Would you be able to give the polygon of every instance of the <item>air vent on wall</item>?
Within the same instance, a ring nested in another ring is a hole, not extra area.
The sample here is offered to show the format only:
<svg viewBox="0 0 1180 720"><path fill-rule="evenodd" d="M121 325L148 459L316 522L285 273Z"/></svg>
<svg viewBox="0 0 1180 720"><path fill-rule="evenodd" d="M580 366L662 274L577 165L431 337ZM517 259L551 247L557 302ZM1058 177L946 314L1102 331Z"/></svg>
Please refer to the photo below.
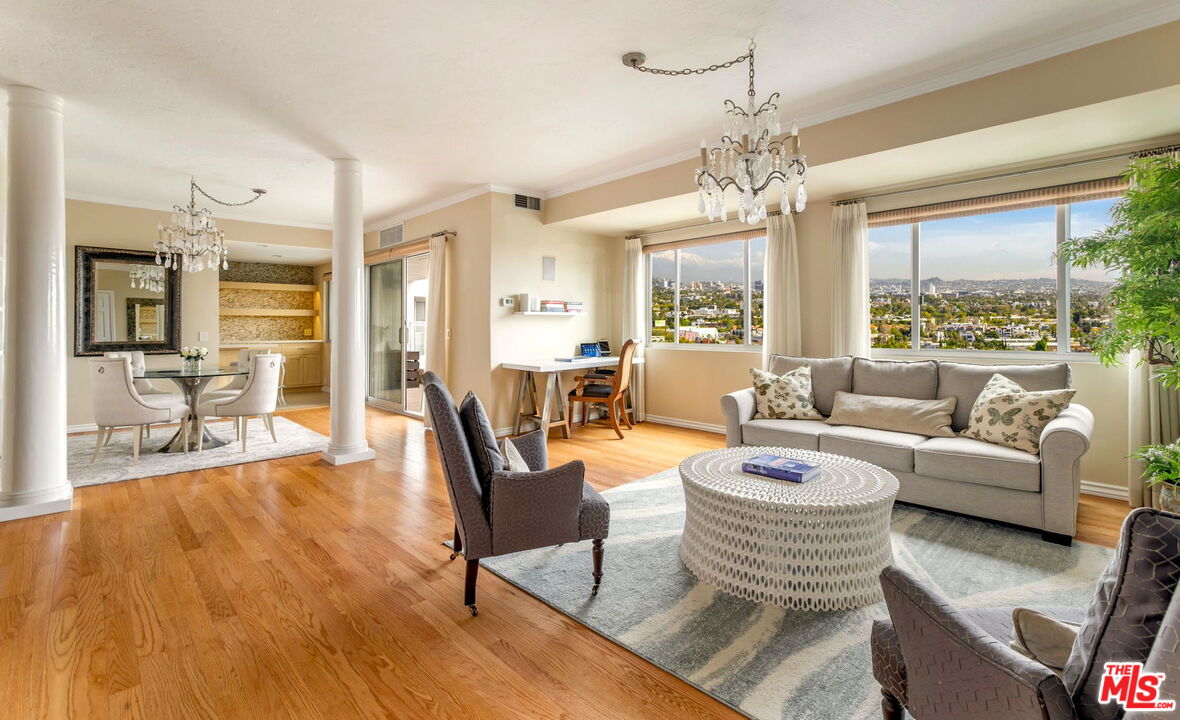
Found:
<svg viewBox="0 0 1180 720"><path fill-rule="evenodd" d="M520 208L537 211L540 211L541 198L518 194L514 194L514 203L515 207Z"/></svg>
<svg viewBox="0 0 1180 720"><path fill-rule="evenodd" d="M381 230L379 234L379 248L385 248L394 246L403 243L403 225L398 225Z"/></svg>

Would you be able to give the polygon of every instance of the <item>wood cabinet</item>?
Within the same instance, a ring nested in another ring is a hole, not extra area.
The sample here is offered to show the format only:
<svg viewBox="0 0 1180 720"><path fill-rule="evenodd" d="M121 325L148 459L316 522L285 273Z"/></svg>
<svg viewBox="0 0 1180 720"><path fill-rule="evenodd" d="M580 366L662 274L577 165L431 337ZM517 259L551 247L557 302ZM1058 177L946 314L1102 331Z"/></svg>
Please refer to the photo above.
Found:
<svg viewBox="0 0 1180 720"><path fill-rule="evenodd" d="M225 365L237 362L239 348L246 347L253 349L264 349L284 355L285 372L284 383L285 388L320 388L323 384L323 368L324 346L319 343L259 343L246 346L224 348L220 350L220 364Z"/></svg>

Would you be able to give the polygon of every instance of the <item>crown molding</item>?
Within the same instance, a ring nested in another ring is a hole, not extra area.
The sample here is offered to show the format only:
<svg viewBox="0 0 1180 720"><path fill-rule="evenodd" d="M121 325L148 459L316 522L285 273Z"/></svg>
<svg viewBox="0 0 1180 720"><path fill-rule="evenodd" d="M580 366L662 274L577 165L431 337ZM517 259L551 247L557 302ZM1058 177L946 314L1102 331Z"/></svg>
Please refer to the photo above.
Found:
<svg viewBox="0 0 1180 720"><path fill-rule="evenodd" d="M1105 25L1095 27L976 65L948 72L933 78L913 83L823 111L802 116L798 120L801 129L958 85L1128 35L1180 20L1180 5L1171 5L1124 17ZM695 150L643 163L609 173L549 189L541 196L545 200L700 157L699 152Z"/></svg>
<svg viewBox="0 0 1180 720"><path fill-rule="evenodd" d="M465 190L413 208L380 218L365 225L364 229L365 233L386 229L403 223L413 218L448 207L472 198L495 191L491 184L484 183Z"/></svg>
<svg viewBox="0 0 1180 720"><path fill-rule="evenodd" d="M65 199L139 209L173 213L173 206L168 206L128 202L121 199L83 193L74 193L66 192ZM330 231L333 226L324 224L306 223L277 219L218 213L216 218L244 222Z"/></svg>

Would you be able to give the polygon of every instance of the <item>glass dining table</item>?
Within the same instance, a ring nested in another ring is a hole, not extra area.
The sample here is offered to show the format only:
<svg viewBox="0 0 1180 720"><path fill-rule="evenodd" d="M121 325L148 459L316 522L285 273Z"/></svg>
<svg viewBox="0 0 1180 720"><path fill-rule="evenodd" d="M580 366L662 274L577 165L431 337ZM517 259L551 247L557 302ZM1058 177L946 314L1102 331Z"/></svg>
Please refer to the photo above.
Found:
<svg viewBox="0 0 1180 720"><path fill-rule="evenodd" d="M233 366L220 367L210 366L196 369L148 370L136 374L136 377L149 380L166 379L173 381L180 389L195 419L197 408L201 400L201 396L209 382L216 378L244 375L248 374L248 368ZM196 432L197 423L193 422L190 426L189 437L183 437L183 430L178 430L171 440L156 452L167 453L184 452L186 443L189 451L198 450ZM203 448L207 449L226 445L228 441L222 440L210 432L207 424L204 430Z"/></svg>

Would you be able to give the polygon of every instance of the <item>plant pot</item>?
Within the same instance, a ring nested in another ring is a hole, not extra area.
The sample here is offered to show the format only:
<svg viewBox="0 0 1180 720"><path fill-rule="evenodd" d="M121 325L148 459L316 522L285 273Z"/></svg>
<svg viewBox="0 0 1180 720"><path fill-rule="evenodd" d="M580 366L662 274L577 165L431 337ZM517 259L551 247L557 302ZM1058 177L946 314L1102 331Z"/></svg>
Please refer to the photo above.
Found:
<svg viewBox="0 0 1180 720"><path fill-rule="evenodd" d="M194 372L192 373L200 372L202 364L202 358L183 358L183 363L182 368L184 372Z"/></svg>
<svg viewBox="0 0 1180 720"><path fill-rule="evenodd" d="M1180 514L1180 486L1169 483L1161 483L1160 502L1161 508L1167 511Z"/></svg>

